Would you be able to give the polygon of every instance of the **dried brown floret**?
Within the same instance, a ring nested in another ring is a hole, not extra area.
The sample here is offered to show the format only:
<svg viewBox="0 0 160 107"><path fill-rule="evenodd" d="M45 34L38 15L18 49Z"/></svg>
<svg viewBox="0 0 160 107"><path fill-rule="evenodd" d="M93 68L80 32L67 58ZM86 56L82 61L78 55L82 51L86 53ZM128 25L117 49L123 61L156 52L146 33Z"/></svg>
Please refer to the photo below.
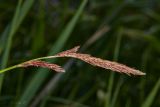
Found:
<svg viewBox="0 0 160 107"><path fill-rule="evenodd" d="M27 67L31 66L42 67L51 69L58 72L65 72L65 70L60 66L56 64L52 64L44 61L34 60L33 61L29 61L24 63L19 66L22 67Z"/></svg>

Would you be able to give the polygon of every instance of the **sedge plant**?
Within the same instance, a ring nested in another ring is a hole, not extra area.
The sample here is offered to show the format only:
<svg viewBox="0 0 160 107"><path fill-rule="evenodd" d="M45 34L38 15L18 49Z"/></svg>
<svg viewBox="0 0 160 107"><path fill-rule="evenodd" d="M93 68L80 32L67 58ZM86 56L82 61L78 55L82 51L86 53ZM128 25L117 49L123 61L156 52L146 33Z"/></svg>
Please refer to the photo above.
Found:
<svg viewBox="0 0 160 107"><path fill-rule="evenodd" d="M19 64L9 67L5 69L0 70L0 73L3 73L10 70L21 67L27 67L32 66L48 68L53 70L57 72L65 72L65 70L60 66L56 64L49 63L41 60L46 59L48 59L62 57L67 57L76 58L88 63L94 66L97 66L102 68L109 69L113 71L119 72L120 73L124 73L130 75L130 74L135 75L144 75L146 74L140 71L127 66L116 62L105 60L98 58L92 56L88 54L79 53L77 52L80 47L78 46L77 46L73 48L59 53L55 55L51 56L49 56L37 58L23 62Z"/></svg>

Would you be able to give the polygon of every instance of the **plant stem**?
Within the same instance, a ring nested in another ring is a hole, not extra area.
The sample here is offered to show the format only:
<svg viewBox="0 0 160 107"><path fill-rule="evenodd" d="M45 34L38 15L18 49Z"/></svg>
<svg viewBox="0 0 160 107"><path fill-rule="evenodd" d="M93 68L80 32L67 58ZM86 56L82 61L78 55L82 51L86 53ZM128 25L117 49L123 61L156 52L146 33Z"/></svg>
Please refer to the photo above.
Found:
<svg viewBox="0 0 160 107"><path fill-rule="evenodd" d="M0 70L0 74L1 73L14 69L19 67L19 63L18 65L15 65L4 69Z"/></svg>

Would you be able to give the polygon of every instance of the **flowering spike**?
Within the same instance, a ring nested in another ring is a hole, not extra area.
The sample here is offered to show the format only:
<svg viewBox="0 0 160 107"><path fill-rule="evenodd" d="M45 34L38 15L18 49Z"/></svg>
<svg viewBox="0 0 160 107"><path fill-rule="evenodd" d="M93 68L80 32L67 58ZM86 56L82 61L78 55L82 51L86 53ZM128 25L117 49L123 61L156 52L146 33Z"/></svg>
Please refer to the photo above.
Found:
<svg viewBox="0 0 160 107"><path fill-rule="evenodd" d="M146 74L140 71L127 66L116 62L105 60L98 58L92 56L88 54L77 53L77 52L80 47L78 46L77 46L73 48L59 53L53 56L42 57L31 60L28 61L11 67L1 70L0 69L0 73L13 69L19 67L25 67L32 66L48 68L58 72L62 72L66 71L60 66L55 64L48 63L43 61L39 61L42 59L47 59L61 57L67 57L76 58L86 62L94 66L97 66L102 68L109 69L113 71L119 72L120 73L124 73L130 75L130 74L135 75L146 75Z"/></svg>
<svg viewBox="0 0 160 107"><path fill-rule="evenodd" d="M119 64L119 63L106 60L101 59L99 58L93 57L88 54L77 53L77 49L79 48L76 47L74 48L73 49L62 52L56 55L58 57L70 57L79 59L88 63L92 65L107 69L109 69L113 71L115 71L121 73L125 73L129 75L131 74L136 75L144 75L146 74L138 70L134 69L122 64ZM76 49L76 51L73 51L71 50Z"/></svg>
<svg viewBox="0 0 160 107"><path fill-rule="evenodd" d="M19 65L19 67L27 67L31 66L42 67L51 69L57 72L65 72L65 71L61 66L54 64L48 63L43 61L35 60L31 60L33 61L28 61L24 63Z"/></svg>

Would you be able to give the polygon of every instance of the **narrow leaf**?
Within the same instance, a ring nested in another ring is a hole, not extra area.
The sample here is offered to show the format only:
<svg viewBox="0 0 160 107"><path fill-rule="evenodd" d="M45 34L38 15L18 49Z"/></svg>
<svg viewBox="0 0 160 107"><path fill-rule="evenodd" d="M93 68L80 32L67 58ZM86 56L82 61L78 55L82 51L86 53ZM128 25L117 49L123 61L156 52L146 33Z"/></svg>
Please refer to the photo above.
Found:
<svg viewBox="0 0 160 107"><path fill-rule="evenodd" d="M153 88L150 93L147 97L145 101L143 103L141 107L151 107L152 104L155 98L155 96L156 96L158 91L160 87L160 79L159 79Z"/></svg>

